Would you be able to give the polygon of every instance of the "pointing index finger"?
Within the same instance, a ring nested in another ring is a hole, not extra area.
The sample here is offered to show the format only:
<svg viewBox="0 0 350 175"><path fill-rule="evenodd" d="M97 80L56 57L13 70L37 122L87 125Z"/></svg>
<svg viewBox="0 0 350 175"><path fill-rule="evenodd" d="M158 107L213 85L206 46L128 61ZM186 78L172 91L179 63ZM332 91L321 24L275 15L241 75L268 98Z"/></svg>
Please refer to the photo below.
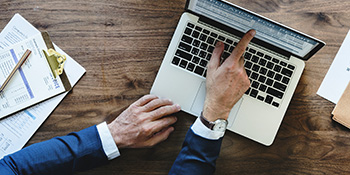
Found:
<svg viewBox="0 0 350 175"><path fill-rule="evenodd" d="M251 40L252 40L256 33L256 31L252 29L253 30L249 30L242 38L237 45L237 47L236 47L231 55L232 55L234 60L239 60L244 53L246 48Z"/></svg>

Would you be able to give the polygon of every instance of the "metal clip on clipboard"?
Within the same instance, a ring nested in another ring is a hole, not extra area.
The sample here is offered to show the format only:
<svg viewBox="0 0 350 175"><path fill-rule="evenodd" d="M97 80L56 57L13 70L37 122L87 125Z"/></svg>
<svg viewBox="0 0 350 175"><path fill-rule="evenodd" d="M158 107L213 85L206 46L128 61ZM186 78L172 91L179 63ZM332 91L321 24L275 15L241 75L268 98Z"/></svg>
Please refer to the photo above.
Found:
<svg viewBox="0 0 350 175"><path fill-rule="evenodd" d="M42 32L42 36L44 40L48 50L47 51L43 50L44 54L49 65L53 75L54 75L54 78L60 77L62 82L64 86L67 91L71 89L71 86L68 79L66 74L64 70L64 65L66 60L66 56L57 52L54 47L50 38L49 34L46 32Z"/></svg>

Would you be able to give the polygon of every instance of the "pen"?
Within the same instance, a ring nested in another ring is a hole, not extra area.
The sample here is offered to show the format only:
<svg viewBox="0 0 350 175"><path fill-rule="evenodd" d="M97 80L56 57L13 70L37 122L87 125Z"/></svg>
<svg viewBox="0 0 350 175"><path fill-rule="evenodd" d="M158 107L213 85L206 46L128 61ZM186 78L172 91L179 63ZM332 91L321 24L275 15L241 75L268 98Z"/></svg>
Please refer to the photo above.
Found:
<svg viewBox="0 0 350 175"><path fill-rule="evenodd" d="M5 87L8 83L15 73L17 69L19 69L29 56L31 53L31 51L27 49L26 51L16 65L5 81L1 86L0 89L0 93L2 92Z"/></svg>

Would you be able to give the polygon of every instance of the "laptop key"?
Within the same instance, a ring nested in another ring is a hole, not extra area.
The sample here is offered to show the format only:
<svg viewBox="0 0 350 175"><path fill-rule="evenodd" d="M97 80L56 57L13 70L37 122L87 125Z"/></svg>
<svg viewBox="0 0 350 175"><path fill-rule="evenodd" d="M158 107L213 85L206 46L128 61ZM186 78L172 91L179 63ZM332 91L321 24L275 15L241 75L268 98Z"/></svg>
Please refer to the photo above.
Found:
<svg viewBox="0 0 350 175"><path fill-rule="evenodd" d="M172 64L177 65L179 64L180 60L180 58L176 57L174 57L172 61Z"/></svg>
<svg viewBox="0 0 350 175"><path fill-rule="evenodd" d="M202 28L198 26L197 26L194 28L198 31L202 31Z"/></svg>
<svg viewBox="0 0 350 175"><path fill-rule="evenodd" d="M251 68L253 64L251 62L247 61L246 60L244 67L248 69L250 69Z"/></svg>
<svg viewBox="0 0 350 175"><path fill-rule="evenodd" d="M259 64L259 65L264 66L265 66L267 61L263 59L260 59Z"/></svg>
<svg viewBox="0 0 350 175"><path fill-rule="evenodd" d="M251 74L251 71L250 70L246 70L246 71L248 78Z"/></svg>
<svg viewBox="0 0 350 175"><path fill-rule="evenodd" d="M197 55L199 53L199 49L195 48L193 48L191 52L192 54Z"/></svg>
<svg viewBox="0 0 350 175"><path fill-rule="evenodd" d="M207 61L202 59L200 62L200 64L202 67L206 67L208 62Z"/></svg>
<svg viewBox="0 0 350 175"><path fill-rule="evenodd" d="M252 68L253 71L258 72L260 68L260 66L255 64L254 64Z"/></svg>
<svg viewBox="0 0 350 175"><path fill-rule="evenodd" d="M268 59L266 60L271 60L273 58L271 56L267 55L265 55L264 58Z"/></svg>
<svg viewBox="0 0 350 175"><path fill-rule="evenodd" d="M273 100L273 97L269 95L267 95L265 99L265 102L269 104L271 104Z"/></svg>
<svg viewBox="0 0 350 175"><path fill-rule="evenodd" d="M261 75L260 76L258 80L259 82L264 83L265 83L265 82L267 78L265 76Z"/></svg>
<svg viewBox="0 0 350 175"><path fill-rule="evenodd" d="M188 28L186 28L184 33L188 35L191 35L192 31L192 29Z"/></svg>
<svg viewBox="0 0 350 175"><path fill-rule="evenodd" d="M207 42L207 43L212 45L213 43L214 45L215 39L211 37L210 37L208 37Z"/></svg>
<svg viewBox="0 0 350 175"><path fill-rule="evenodd" d="M228 44L224 44L224 50L227 51L229 50L229 45Z"/></svg>
<svg viewBox="0 0 350 175"><path fill-rule="evenodd" d="M206 69L203 76L206 77L207 75L207 71Z"/></svg>
<svg viewBox="0 0 350 175"><path fill-rule="evenodd" d="M233 41L227 38L226 41L228 44L233 44Z"/></svg>
<svg viewBox="0 0 350 175"><path fill-rule="evenodd" d="M272 86L274 81L271 79L269 77L266 81L266 85L271 86Z"/></svg>
<svg viewBox="0 0 350 175"><path fill-rule="evenodd" d="M250 96L254 98L256 98L258 94L258 90L252 89L250 93Z"/></svg>
<svg viewBox="0 0 350 175"><path fill-rule="evenodd" d="M206 41L207 37L206 35L202 34L201 34L199 38L199 40L203 41L204 43Z"/></svg>
<svg viewBox="0 0 350 175"><path fill-rule="evenodd" d="M285 68L283 68L281 73L286 76L291 77L293 72Z"/></svg>
<svg viewBox="0 0 350 175"><path fill-rule="evenodd" d="M296 69L294 68L296 67L292 65L288 65L288 68L292 70Z"/></svg>
<svg viewBox="0 0 350 175"><path fill-rule="evenodd" d="M177 50L175 54L177 56L185 59L189 61L191 61L192 57L192 55L180 50Z"/></svg>
<svg viewBox="0 0 350 175"><path fill-rule="evenodd" d="M278 81L281 81L282 77L282 75L276 73L274 79Z"/></svg>
<svg viewBox="0 0 350 175"><path fill-rule="evenodd" d="M267 68L272 69L273 69L274 65L275 64L269 61L266 66Z"/></svg>
<svg viewBox="0 0 350 175"><path fill-rule="evenodd" d="M204 59L206 58L207 53L203 51L200 51L199 56L200 57Z"/></svg>
<svg viewBox="0 0 350 175"><path fill-rule="evenodd" d="M273 86L275 88L282 91L282 92L286 92L285 91L287 87L287 86L278 82L275 82Z"/></svg>
<svg viewBox="0 0 350 175"><path fill-rule="evenodd" d="M225 41L225 37L221 36L220 35L218 39L222 41Z"/></svg>
<svg viewBox="0 0 350 175"><path fill-rule="evenodd" d="M283 77L282 82L288 85L290 80L289 78L285 77Z"/></svg>
<svg viewBox="0 0 350 175"><path fill-rule="evenodd" d="M253 72L251 76L252 79L257 80L257 79L259 75L257 73Z"/></svg>
<svg viewBox="0 0 350 175"><path fill-rule="evenodd" d="M244 54L244 58L247 60L250 60L252 56L253 55L247 52Z"/></svg>
<svg viewBox="0 0 350 175"><path fill-rule="evenodd" d="M180 41L179 48L188 52L190 52L192 48L191 46L185 43L181 42Z"/></svg>
<svg viewBox="0 0 350 175"><path fill-rule="evenodd" d="M218 36L216 33L213 32L209 35L215 38Z"/></svg>
<svg viewBox="0 0 350 175"><path fill-rule="evenodd" d="M272 61L277 64L279 63L279 60L275 58L273 58Z"/></svg>
<svg viewBox="0 0 350 175"><path fill-rule="evenodd" d="M192 44L193 46L198 47L199 47L200 43L200 41L198 40L194 40Z"/></svg>
<svg viewBox="0 0 350 175"><path fill-rule="evenodd" d="M266 92L267 86L263 84L261 84L259 88L260 91L265 92Z"/></svg>
<svg viewBox="0 0 350 175"><path fill-rule="evenodd" d="M199 75L202 75L204 71L204 68L200 67L201 66L196 66L195 71L194 72Z"/></svg>
<svg viewBox="0 0 350 175"><path fill-rule="evenodd" d="M235 47L233 46L231 46L229 50L230 53L232 53Z"/></svg>
<svg viewBox="0 0 350 175"><path fill-rule="evenodd" d="M194 24L190 23L188 23L187 26L191 28L194 28Z"/></svg>
<svg viewBox="0 0 350 175"><path fill-rule="evenodd" d="M283 62L282 60L280 63L281 66L286 67L287 65L287 63Z"/></svg>
<svg viewBox="0 0 350 175"><path fill-rule="evenodd" d="M257 51L251 48L250 50L249 48L249 52L255 54L256 52Z"/></svg>
<svg viewBox="0 0 350 175"><path fill-rule="evenodd" d="M189 63L187 67L187 70L192 72L194 69L195 65L193 63Z"/></svg>
<svg viewBox="0 0 350 175"><path fill-rule="evenodd" d="M257 98L258 100L263 101L264 101L264 97L259 95Z"/></svg>
<svg viewBox="0 0 350 175"><path fill-rule="evenodd" d="M258 63L259 59L260 58L254 55L251 60L255 63Z"/></svg>
<svg viewBox="0 0 350 175"><path fill-rule="evenodd" d="M273 102L272 105L278 108L279 107L279 103L275 102Z"/></svg>
<svg viewBox="0 0 350 175"><path fill-rule="evenodd" d="M275 65L274 69L273 70L277 72L280 72L282 67L278 65Z"/></svg>
<svg viewBox="0 0 350 175"><path fill-rule="evenodd" d="M279 91L272 88L268 87L267 91L265 92L271 95L280 99L282 99L283 95L283 93Z"/></svg>
<svg viewBox="0 0 350 175"><path fill-rule="evenodd" d="M200 60L200 58L195 56L194 56L192 60L193 63L198 64Z"/></svg>
<svg viewBox="0 0 350 175"><path fill-rule="evenodd" d="M179 67L180 65L180 67L185 69L187 66L188 62L184 60L181 60Z"/></svg>
<svg viewBox="0 0 350 175"><path fill-rule="evenodd" d="M215 48L213 46L209 46L207 50L208 52L212 53Z"/></svg>
<svg viewBox="0 0 350 175"><path fill-rule="evenodd" d="M205 29L204 28L203 33L204 33L208 35L209 35L210 31L209 31Z"/></svg>
<svg viewBox="0 0 350 175"><path fill-rule="evenodd" d="M263 53L259 52L256 54L261 57L265 56L264 55Z"/></svg>
<svg viewBox="0 0 350 175"><path fill-rule="evenodd" d="M181 41L182 41L186 43L191 44L193 40L193 39L185 35L183 35Z"/></svg>
<svg viewBox="0 0 350 175"><path fill-rule="evenodd" d="M260 84L258 82L254 81L253 81L251 85L251 87L258 89L258 88Z"/></svg>
<svg viewBox="0 0 350 175"><path fill-rule="evenodd" d="M203 50L207 50L208 46L209 45L203 42L200 46L201 49Z"/></svg>
<svg viewBox="0 0 350 175"><path fill-rule="evenodd" d="M196 31L193 31L192 36L192 37L197 38L198 38L200 33Z"/></svg>
<svg viewBox="0 0 350 175"><path fill-rule="evenodd" d="M206 57L206 60L210 61L212 54L208 53Z"/></svg>
<svg viewBox="0 0 350 175"><path fill-rule="evenodd" d="M265 75L266 75L267 71L267 69L263 67L262 67L259 72L260 74Z"/></svg>

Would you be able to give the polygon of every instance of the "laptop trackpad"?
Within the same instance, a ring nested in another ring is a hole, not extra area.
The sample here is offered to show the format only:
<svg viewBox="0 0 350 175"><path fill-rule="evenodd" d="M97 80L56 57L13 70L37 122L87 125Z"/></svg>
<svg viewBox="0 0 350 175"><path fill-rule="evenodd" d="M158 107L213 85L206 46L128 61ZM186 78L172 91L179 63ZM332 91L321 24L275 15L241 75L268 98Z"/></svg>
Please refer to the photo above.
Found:
<svg viewBox="0 0 350 175"><path fill-rule="evenodd" d="M206 94L206 83L207 82L203 81L200 86L191 108L191 111L197 115L198 116L199 116L203 109L204 105L205 98Z"/></svg>
<svg viewBox="0 0 350 175"><path fill-rule="evenodd" d="M200 86L194 101L191 108L191 111L197 115L198 117L202 111L203 110L206 93L206 83L207 82L203 81ZM235 120L240 107L243 101L243 98L241 98L234 106L231 111L228 119L228 123L229 123L228 127L231 127L233 124Z"/></svg>

